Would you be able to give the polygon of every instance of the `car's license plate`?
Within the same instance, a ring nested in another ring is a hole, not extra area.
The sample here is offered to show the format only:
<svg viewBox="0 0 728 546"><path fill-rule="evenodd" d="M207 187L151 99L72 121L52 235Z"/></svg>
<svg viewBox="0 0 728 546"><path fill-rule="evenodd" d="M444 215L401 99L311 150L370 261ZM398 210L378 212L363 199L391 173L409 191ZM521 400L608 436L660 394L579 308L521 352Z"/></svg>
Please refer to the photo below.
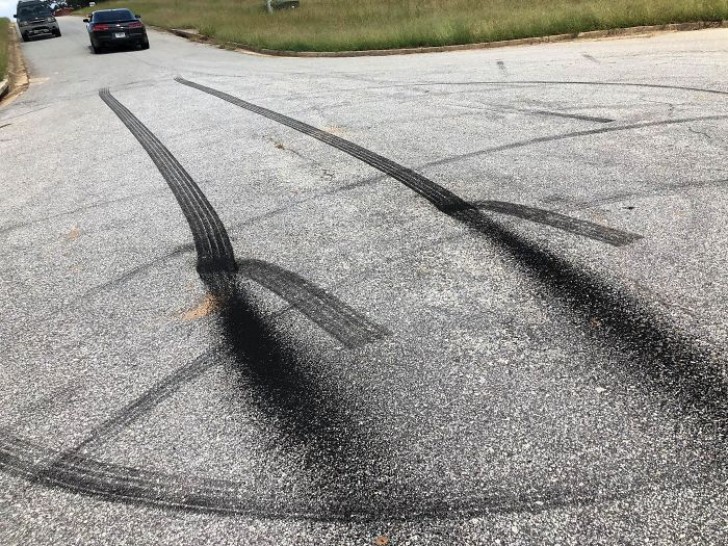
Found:
<svg viewBox="0 0 728 546"><path fill-rule="evenodd" d="M125 38L126 36L126 34L122 32L120 33L114 33L114 38Z"/></svg>

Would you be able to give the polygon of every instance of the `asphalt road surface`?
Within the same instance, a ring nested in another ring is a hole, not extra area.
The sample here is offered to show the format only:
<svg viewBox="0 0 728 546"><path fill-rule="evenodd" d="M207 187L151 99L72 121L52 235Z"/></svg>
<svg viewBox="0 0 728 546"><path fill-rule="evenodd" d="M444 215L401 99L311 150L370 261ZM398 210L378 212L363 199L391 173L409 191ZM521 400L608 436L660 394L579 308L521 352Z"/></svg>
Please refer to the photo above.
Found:
<svg viewBox="0 0 728 546"><path fill-rule="evenodd" d="M92 55L81 19L62 18L63 37L22 44L31 75L30 89L0 111L0 540L3 545L116 544L222 545L719 544L728 543L727 440L728 172L725 161L728 123L728 29L470 52L347 59L270 58L227 51L151 31L151 49Z"/></svg>

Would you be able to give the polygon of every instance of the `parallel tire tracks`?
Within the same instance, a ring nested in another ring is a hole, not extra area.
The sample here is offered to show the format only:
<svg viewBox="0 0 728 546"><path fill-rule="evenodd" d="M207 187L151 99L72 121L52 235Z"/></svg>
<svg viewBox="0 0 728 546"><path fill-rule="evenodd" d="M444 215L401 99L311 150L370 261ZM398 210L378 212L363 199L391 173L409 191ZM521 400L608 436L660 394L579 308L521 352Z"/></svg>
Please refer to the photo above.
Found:
<svg viewBox="0 0 728 546"><path fill-rule="evenodd" d="M641 235L615 229L547 210L501 201L483 201L471 203L479 209L517 217L553 227L572 233L617 246L627 245L643 238Z"/></svg>
<svg viewBox="0 0 728 546"><path fill-rule="evenodd" d="M232 274L236 273L238 268L228 233L218 215L197 184L165 146L130 111L111 95L108 89L102 89L99 94L102 99L127 127L147 152L168 184L185 216L192 232L197 252L197 270L213 292L221 292L229 289ZM300 276L279 266L260 261L248 261L245 275L285 299L321 328L350 348L355 348L381 338L388 334L387 330L373 323L347 305Z"/></svg>
<svg viewBox="0 0 728 546"><path fill-rule="evenodd" d="M174 79L180 83L221 99L229 103L257 114L307 135L348 154L353 157L360 160L403 184L424 198L440 211L453 217L466 211L477 212L477 207L450 191L420 174L391 160L347 140L282 114L246 101L210 87L178 77ZM517 215L528 220L549 225L618 246L638 240L641 236L592 223L588 229L582 229L587 221L564 222L542 221L546 216L527 211L528 207L524 207L524 213ZM575 230L569 229L578 223L580 227ZM512 205L512 209L521 205Z"/></svg>
<svg viewBox="0 0 728 546"><path fill-rule="evenodd" d="M656 313L627 290L614 285L591 271L583 270L569 261L512 232L482 213L476 204L470 203L425 177L388 159L341 138L284 115L248 102L218 90L177 77L176 81L301 132L359 159L397 180L426 199L442 212L488 238L549 292L550 296L564 304L568 310L588 320L597 318L604 327L599 333L630 356L621 363L628 372L653 389L665 391L674 396L685 412L715 423L728 438L728 380L726 376L725 351L707 348L694 335L676 328L668 318ZM515 209L498 202L485 202L480 205L504 214L518 215L553 225L564 224L562 215L545 215L537 209ZM636 234L626 234L617 239L611 229L599 235L613 244L622 244L635 240ZM568 138L604 133L617 128L605 128L567 134ZM636 124L631 127L647 127L666 124L685 123L686 119ZM726 114L693 118L701 121L726 119ZM539 142L562 138L557 136L533 139L524 142ZM503 145L492 150L508 149L511 145ZM585 225L575 226L584 233Z"/></svg>
<svg viewBox="0 0 728 546"><path fill-rule="evenodd" d="M389 331L366 319L363 315L297 274L273 264L258 260L245 260L238 263L239 275L247 277L275 293L348 347L357 347L389 335Z"/></svg>
<svg viewBox="0 0 728 546"><path fill-rule="evenodd" d="M608 500L602 492L550 488L527 497L510 491L496 497L485 493L479 498L392 499L387 505L312 509L307 505L294 502L282 507L279 500L260 498L237 482L167 474L98 461L81 454L86 448L93 447L165 400L183 383L198 377L212 364L208 353L173 373L92 431L88 439L69 451L52 450L8 433L0 434L0 469L44 485L122 502L176 508L199 512L230 513L269 517L372 521L462 516L515 510L540 511L558 506ZM667 386L674 387L685 402L714 416L725 418L725 385L709 383L703 373L717 363L688 339L672 331L637 302L627 299L600 280L580 271L566 261L516 237L482 215L475 204L469 203L414 172L351 143L347 152L393 177L431 201L439 210L477 230L486 233L561 298L586 315L603 317L606 327L636 351L635 362L641 373L659 375ZM236 262L227 234L219 218L195 183L160 142L134 116L105 90L100 96L122 120L149 153L178 200L193 233L201 276L239 271L308 313L317 306L326 308L324 324L334 319L355 329L358 315L297 275L271 264L254 260ZM257 106L263 116L290 120L286 125L328 143L344 140ZM384 332L367 325L349 339L368 339ZM491 202L480 205L505 214L525 213Z"/></svg>
<svg viewBox="0 0 728 546"><path fill-rule="evenodd" d="M574 489L550 485L540 492L521 493L513 491L463 498L433 496L415 499L410 496L394 497L382 495L382 502L369 501L353 505L313 504L306 499L288 499L283 505L277 498L261 496L258 490L250 492L243 482L206 478L190 473L176 475L106 462L80 456L68 457L61 451L46 448L21 437L5 433L0 436L0 468L8 474L41 485L121 503L182 510L199 513L231 514L270 519L360 522L383 521L412 521L424 519L457 519L492 513L524 512L537 513L560 507L608 501L646 489L643 485L632 484L629 489L618 494L598 493L586 487ZM45 461L56 461L50 468Z"/></svg>
<svg viewBox="0 0 728 546"><path fill-rule="evenodd" d="M108 89L102 89L99 94L101 98L119 118L144 148L168 184L179 204L192 232L197 252L197 265L199 273L214 272L234 272L236 268L233 249L226 231L220 219L207 199L192 178L165 146L124 106L112 96Z"/></svg>
<svg viewBox="0 0 728 546"><path fill-rule="evenodd" d="M214 348L176 370L90 431L84 440L65 450L48 449L4 431L0 435L0 469L38 484L119 501L220 513L250 514L269 517L296 517L324 519L347 517L351 514L309 513L306 508L289 505L282 511L278 500L260 499L258 494L246 493L243 484L231 481L178 476L108 463L93 459L86 454L107 441L171 397L184 385L198 378L219 363L223 348ZM278 295L347 347L354 348L389 335L387 330L371 322L361 314L306 279L279 266L258 260L244 260L240 271L225 227L210 203L191 177L167 149L130 111L111 95L107 88L98 94L131 132L150 156L172 191L191 229L197 254L197 271L213 293L228 297L231 310L223 315L241 316L254 321L261 320L252 310L236 307L245 303L245 298L236 282L236 278L248 278ZM256 340L254 332L233 332L233 335L252 336L251 343L271 341L263 339ZM247 323L251 330L263 331L263 325ZM365 519L371 516L364 507L360 516Z"/></svg>

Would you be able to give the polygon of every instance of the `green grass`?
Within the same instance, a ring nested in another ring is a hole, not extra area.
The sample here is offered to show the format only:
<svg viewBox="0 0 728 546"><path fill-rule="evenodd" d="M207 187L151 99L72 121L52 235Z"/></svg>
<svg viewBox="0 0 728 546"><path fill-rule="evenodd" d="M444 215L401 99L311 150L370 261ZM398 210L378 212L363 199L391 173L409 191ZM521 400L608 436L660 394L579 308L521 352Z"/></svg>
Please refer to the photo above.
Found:
<svg viewBox="0 0 728 546"><path fill-rule="evenodd" d="M171 28L195 28L213 38L259 48L320 51L378 49L472 43L623 27L707 20L728 20L728 0L302 0L298 9L266 13L262 0L114 0L97 4L97 8L128 7L140 14L147 23Z"/></svg>
<svg viewBox="0 0 728 546"><path fill-rule="evenodd" d="M0 18L0 81L2 81L5 77L8 65L9 45L9 29L10 21L5 18Z"/></svg>

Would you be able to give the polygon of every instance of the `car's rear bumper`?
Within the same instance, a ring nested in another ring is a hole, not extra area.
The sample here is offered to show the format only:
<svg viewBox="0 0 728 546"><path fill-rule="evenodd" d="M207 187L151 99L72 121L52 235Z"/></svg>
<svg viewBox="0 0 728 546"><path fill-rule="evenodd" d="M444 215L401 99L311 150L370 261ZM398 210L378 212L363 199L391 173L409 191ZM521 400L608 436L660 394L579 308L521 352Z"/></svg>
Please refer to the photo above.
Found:
<svg viewBox="0 0 728 546"><path fill-rule="evenodd" d="M92 40L97 46L106 47L137 45L143 44L147 42L147 36L145 32L139 33L132 33L126 32L124 37L114 35L122 33L102 34L93 36Z"/></svg>

